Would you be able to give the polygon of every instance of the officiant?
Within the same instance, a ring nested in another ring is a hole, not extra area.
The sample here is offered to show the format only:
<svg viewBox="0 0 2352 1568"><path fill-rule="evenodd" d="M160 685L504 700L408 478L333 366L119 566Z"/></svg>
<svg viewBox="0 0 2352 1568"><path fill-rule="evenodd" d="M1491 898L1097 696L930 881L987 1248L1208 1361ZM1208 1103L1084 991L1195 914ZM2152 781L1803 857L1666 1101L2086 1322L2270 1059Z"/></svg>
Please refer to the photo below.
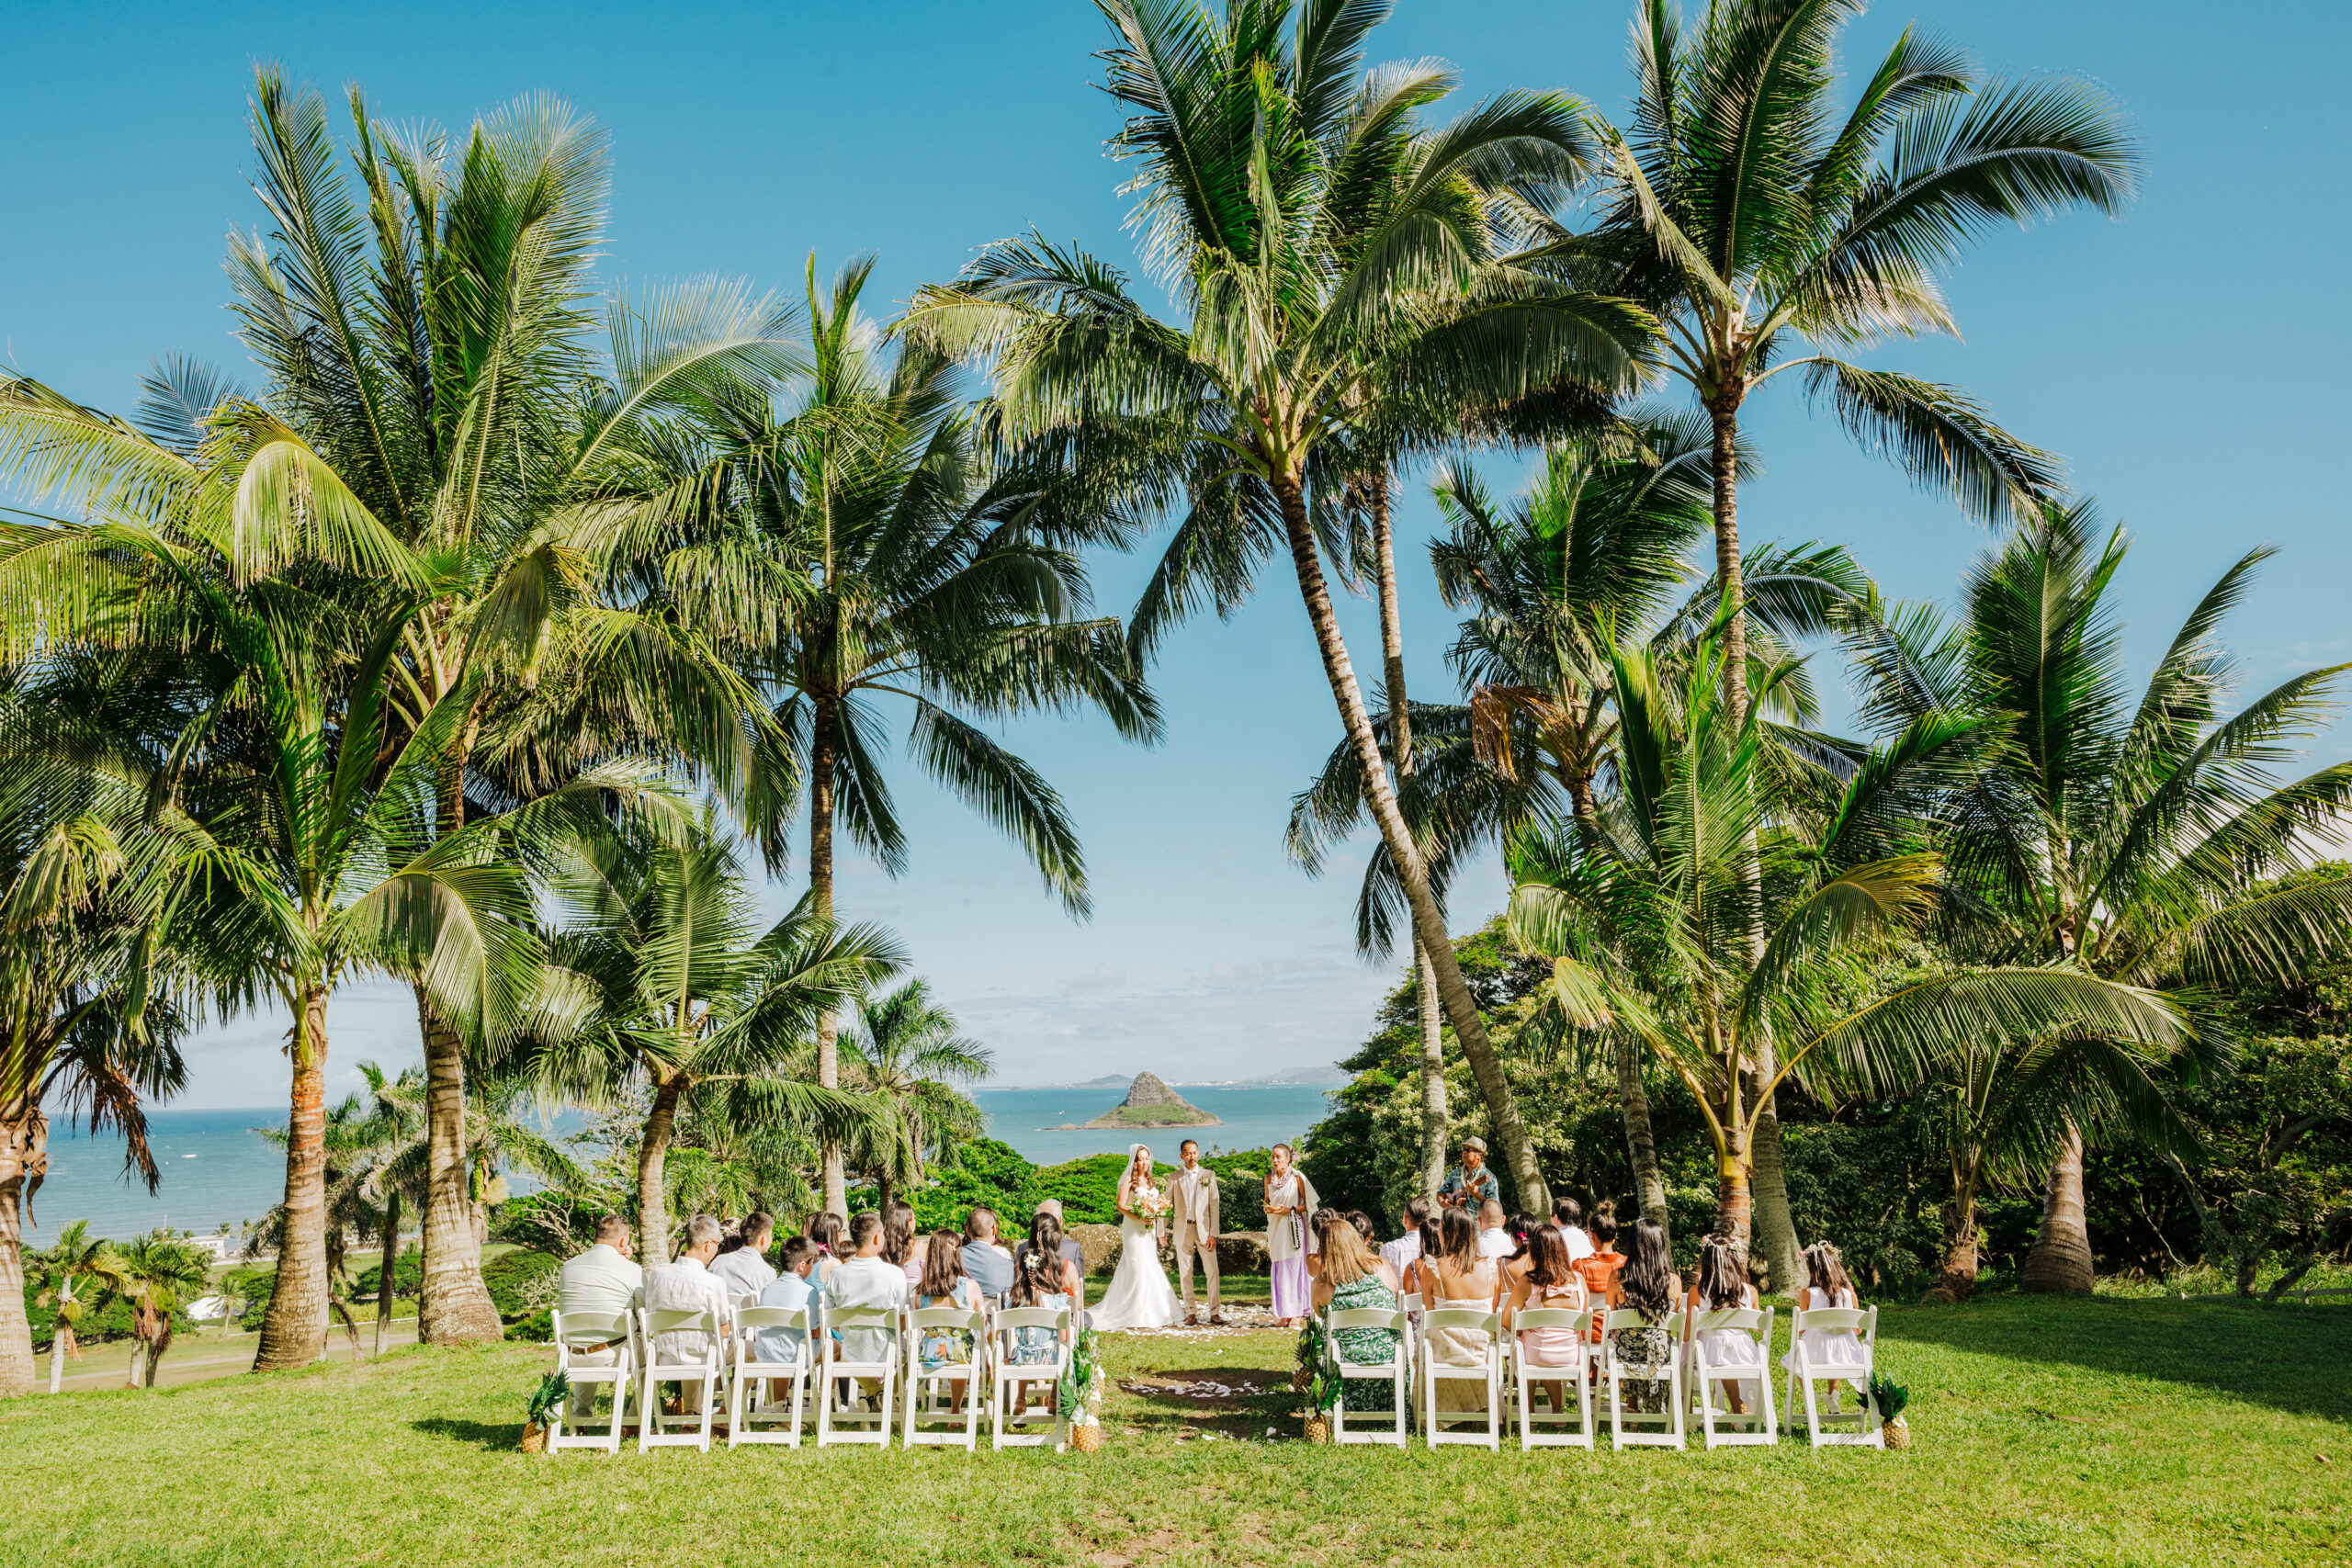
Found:
<svg viewBox="0 0 2352 1568"><path fill-rule="evenodd" d="M1187 1138L1180 1147L1181 1168L1171 1179L1170 1189L1175 1252L1187 1327L1199 1325L1193 1287L1193 1256L1199 1253L1205 1278L1210 1325L1222 1326L1227 1321L1222 1317L1217 1238L1221 1231L1221 1192L1216 1173L1201 1163L1198 1141Z"/></svg>
<svg viewBox="0 0 2352 1568"><path fill-rule="evenodd" d="M1309 1180L1294 1166L1295 1153L1288 1144L1277 1144L1272 1150L1272 1168L1265 1179L1265 1203L1272 1306L1280 1327L1297 1327L1312 1308L1308 1255L1317 1245L1306 1222L1320 1201Z"/></svg>

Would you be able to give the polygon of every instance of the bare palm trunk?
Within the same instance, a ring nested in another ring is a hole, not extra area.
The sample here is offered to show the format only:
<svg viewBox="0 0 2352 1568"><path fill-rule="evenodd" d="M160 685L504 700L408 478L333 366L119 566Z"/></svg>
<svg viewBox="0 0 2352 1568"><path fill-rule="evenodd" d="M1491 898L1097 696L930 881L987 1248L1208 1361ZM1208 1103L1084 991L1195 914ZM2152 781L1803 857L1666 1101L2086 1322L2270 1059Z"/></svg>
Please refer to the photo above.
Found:
<svg viewBox="0 0 2352 1568"><path fill-rule="evenodd" d="M892 1181L887 1168L876 1171L878 1212L884 1214L886 1223L894 1190Z"/></svg>
<svg viewBox="0 0 2352 1568"><path fill-rule="evenodd" d="M1491 1127L1508 1162L1518 1202L1530 1213L1549 1210L1550 1195L1520 1111L1456 960L1417 843L1403 819L1332 607L1300 485L1295 478L1283 475L1275 482L1298 582L1334 698L1364 777L1367 803L1399 876L1425 954L1432 965L1440 997L1487 1108Z"/></svg>
<svg viewBox="0 0 2352 1568"><path fill-rule="evenodd" d="M1450 1117L1442 1044L1442 1018L1433 968L1422 949L1416 932L1413 948L1416 969L1419 1029L1422 1133L1421 1195L1434 1199L1443 1182L1447 1168Z"/></svg>
<svg viewBox="0 0 2352 1568"><path fill-rule="evenodd" d="M1713 527L1718 573L1723 603L1742 607L1744 599L1744 577L1738 534L1736 451L1740 394L1736 389L1711 400ZM1745 609L1736 607L1724 630L1724 694L1734 732L1744 724L1748 708Z"/></svg>
<svg viewBox="0 0 2352 1568"><path fill-rule="evenodd" d="M174 1340L174 1328L169 1314L158 1314L159 1321L152 1326L143 1372L143 1386L150 1388L156 1386L160 1364Z"/></svg>
<svg viewBox="0 0 2352 1568"><path fill-rule="evenodd" d="M425 1052L428 1182L421 1225L422 1277L419 1308L419 1340L427 1343L474 1343L498 1340L503 1331L499 1314L483 1280L469 1179L469 1157L465 1133L464 1039L436 1010L419 986L416 998Z"/></svg>
<svg viewBox="0 0 2352 1568"><path fill-rule="evenodd" d="M1749 1259L1759 1291L1792 1292L1799 1286L1802 1254L1787 1194L1781 1131L1775 1094L1762 1095L1750 1145L1754 1226ZM1768 1037L1758 1052L1758 1079L1768 1084L1778 1070L1772 1045Z"/></svg>
<svg viewBox="0 0 2352 1568"><path fill-rule="evenodd" d="M1748 1245L1752 1225L1753 1195L1747 1167L1736 1156L1721 1162L1718 1178L1718 1204L1715 1231L1737 1250L1745 1250Z"/></svg>
<svg viewBox="0 0 2352 1568"><path fill-rule="evenodd" d="M380 1357L386 1350L395 1294L395 1277L399 1254L400 1199L397 1190L387 1190L386 1197L378 1297L378 1314L373 1354Z"/></svg>
<svg viewBox="0 0 2352 1568"><path fill-rule="evenodd" d="M816 700L811 750L809 876L812 907L818 915L830 920L834 914L834 779L839 707L833 699L821 697ZM846 1177L842 1149L838 1142L829 1139L821 1144L823 1202L825 1210L847 1218ZM821 1088L836 1089L839 1086L838 1016L829 1005L820 1014L818 1026L818 1079Z"/></svg>
<svg viewBox="0 0 2352 1568"><path fill-rule="evenodd" d="M1936 1281L1928 1293L1928 1300L1950 1303L1964 1303L1973 1294L1979 1268L1975 1203L1975 1173L1973 1169L1962 1174L1945 1211L1944 1247Z"/></svg>
<svg viewBox="0 0 2352 1568"><path fill-rule="evenodd" d="M2087 1293L2095 1287L2095 1263L2087 1235L2084 1181L2085 1145L2078 1128L2070 1122L2050 1174L2041 1226L2022 1267L2020 1285L2030 1292Z"/></svg>
<svg viewBox="0 0 2352 1568"><path fill-rule="evenodd" d="M280 1250L270 1299L261 1327L254 1370L267 1371L304 1366L317 1359L324 1347L329 1289L325 1231L323 1131L325 1119L324 1066L328 1046L325 1029L326 990L313 986L300 994L296 1020Z"/></svg>
<svg viewBox="0 0 2352 1568"><path fill-rule="evenodd" d="M1665 1229L1668 1224L1668 1210L1651 1121L1650 1108L1641 1070L1642 1048L1635 1041L1620 1041L1615 1052L1621 1109L1641 1216Z"/></svg>
<svg viewBox="0 0 2352 1568"><path fill-rule="evenodd" d="M0 1109L0 1397L32 1393L36 1383L36 1363L26 1304L22 1226L29 1190L46 1171L47 1120L38 1109L20 1100Z"/></svg>
<svg viewBox="0 0 2352 1568"><path fill-rule="evenodd" d="M647 1269L670 1262L670 1230L664 1179L665 1155L673 1134L681 1085L675 1078L658 1084L640 1144L638 1175L639 1233L638 1251Z"/></svg>

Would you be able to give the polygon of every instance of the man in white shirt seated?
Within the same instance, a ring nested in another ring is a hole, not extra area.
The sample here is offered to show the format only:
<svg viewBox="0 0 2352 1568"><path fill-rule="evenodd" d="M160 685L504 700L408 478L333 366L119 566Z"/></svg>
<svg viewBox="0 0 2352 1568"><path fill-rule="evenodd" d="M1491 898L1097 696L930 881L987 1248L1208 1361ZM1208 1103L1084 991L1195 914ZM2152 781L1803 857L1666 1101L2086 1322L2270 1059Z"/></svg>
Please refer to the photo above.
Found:
<svg viewBox="0 0 2352 1568"><path fill-rule="evenodd" d="M823 1311L828 1320L836 1320L842 1312L857 1309L897 1308L905 1303L908 1283L904 1269L882 1258L883 1227L880 1214L865 1210L852 1218L847 1237L854 1254L838 1265L827 1279L822 1291ZM879 1361L891 1355L891 1337L879 1329L833 1330L842 1359L854 1361ZM878 1386L876 1380L860 1379L861 1387Z"/></svg>
<svg viewBox="0 0 2352 1568"><path fill-rule="evenodd" d="M1498 1258L1508 1257L1517 1250L1516 1241L1506 1227L1507 1216L1499 1201L1489 1200L1480 1205L1478 1212L1479 1235L1478 1238L1479 1253L1482 1258Z"/></svg>
<svg viewBox="0 0 2352 1568"><path fill-rule="evenodd" d="M1418 1196L1408 1201L1405 1210L1405 1232L1398 1237L1380 1247L1381 1255L1401 1280L1412 1264L1421 1257L1423 1247L1422 1228L1427 1224L1432 1206L1430 1199Z"/></svg>
<svg viewBox="0 0 2352 1568"><path fill-rule="evenodd" d="M763 1258L775 1229L772 1217L757 1211L744 1219L736 1235L722 1242L720 1251L710 1265L710 1273L723 1283L736 1305L741 1305L758 1296L778 1277Z"/></svg>
<svg viewBox="0 0 2352 1568"><path fill-rule="evenodd" d="M618 1215L608 1213L598 1219L594 1245L563 1263L559 1272L558 1311L566 1315L626 1319L635 1303L644 1271L630 1257L631 1244L628 1224ZM569 1359L587 1366L616 1366L631 1343L626 1335L597 1350L573 1350ZM576 1417L591 1414L597 1384L582 1384L572 1392L571 1409Z"/></svg>
<svg viewBox="0 0 2352 1568"><path fill-rule="evenodd" d="M708 1264L715 1257L724 1234L718 1220L709 1214L695 1214L685 1223L683 1249L670 1264L647 1270L638 1303L650 1312L712 1312L723 1331L733 1305L725 1285L709 1272ZM713 1346L713 1336L703 1329L672 1329L655 1335L650 1349L654 1361L672 1363L698 1359ZM700 1379L682 1382L682 1398L685 1409L697 1409L701 1393Z"/></svg>
<svg viewBox="0 0 2352 1568"><path fill-rule="evenodd" d="M1555 1200L1553 1208L1553 1224L1562 1235L1566 1247L1568 1258L1571 1263L1593 1254L1595 1247L1581 1224L1582 1214L1580 1205L1572 1198L1563 1197Z"/></svg>

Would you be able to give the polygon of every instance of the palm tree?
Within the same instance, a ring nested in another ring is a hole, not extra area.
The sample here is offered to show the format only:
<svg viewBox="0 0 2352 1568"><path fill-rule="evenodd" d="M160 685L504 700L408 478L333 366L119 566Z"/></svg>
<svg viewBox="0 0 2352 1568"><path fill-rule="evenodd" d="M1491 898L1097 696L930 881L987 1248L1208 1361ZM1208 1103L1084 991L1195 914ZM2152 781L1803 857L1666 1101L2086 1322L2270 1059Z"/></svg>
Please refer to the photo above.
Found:
<svg viewBox="0 0 2352 1568"><path fill-rule="evenodd" d="M2124 672L2111 590L2129 547L2120 528L2100 537L2094 507L2050 507L1973 569L1962 583L1963 619L1951 626L1920 606L1892 612L1864 636L1869 720L1883 731L1913 724L1929 708L2005 715L2010 739L1992 768L1953 801L1953 879L1984 912L1984 924L1962 930L1975 948L1994 959L2070 965L2084 973L2195 996L2301 977L2352 934L2352 877L2319 876L2267 887L2262 883L2311 859L2311 843L2337 830L2352 800L2352 762L2337 763L2283 784L2271 770L2289 744L2319 732L2341 665L2296 673L2227 717L2222 703L2237 671L2213 639L2221 622L2241 601L2267 549L2247 551L2209 591L2182 625L2135 700ZM2028 1288L2088 1291L2094 1268L2082 1207L2086 1122L2079 1114L2064 1127L2049 1167L2047 1209L2024 1275Z"/></svg>
<svg viewBox="0 0 2352 1568"><path fill-rule="evenodd" d="M1393 858L1446 1011L1479 1085L1521 1202L1542 1206L1549 1191L1453 954L1425 863L1400 813L1332 606L1321 555L1347 489L1403 446L1407 427L1431 443L1498 423L1529 396L1564 388L1617 391L1636 378L1651 329L1643 311L1493 264L1487 192L1561 190L1584 177L1594 153L1578 104L1557 95L1510 95L1413 143L1414 166L1398 180L1388 130L1448 84L1434 64L1362 70L1360 45L1386 6L1331 0L1231 0L1220 19L1198 6L1102 0L1119 39L1107 54L1110 92L1134 112L1112 148L1143 163L1136 183L1146 259L1175 295L1185 319L1171 327L1143 309L1114 268L1035 238L993 245L954 286L919 293L909 324L917 337L993 361L1001 398L1016 429L1054 434L1129 476L1129 490L1150 504L1175 503L1183 515L1134 616L1133 641L1146 650L1184 613L1238 606L1267 557L1286 548L1342 724L1361 760L1370 809Z"/></svg>
<svg viewBox="0 0 2352 1568"><path fill-rule="evenodd" d="M2159 995L2061 965L1987 967L1925 977L1867 1000L1870 964L1931 914L1942 867L1935 853L1886 853L1916 822L1908 809L1920 792L1980 757L1991 719L1928 713L1861 761L1801 846L1807 874L1778 909L1758 911L1744 867L1773 813L1756 705L1733 726L1721 667L1728 653L1719 625L1702 637L1684 666L1621 646L1611 656L1622 787L1586 839L1568 829L1522 833L1511 845L1513 930L1526 945L1555 961L1555 997L1572 1025L1634 1039L1690 1089L1709 1129L1718 1170L1717 1232L1745 1246L1752 1221L1750 1174L1756 1126L1777 1087L1793 1077L1826 1098L1844 1089L1881 1097L1910 1089L1934 1066L1986 1039L2027 1039L2066 1029L2132 1040L2146 1050L2177 1046L2189 1033L2180 1010ZM1786 1046L1772 1077L1752 1081L1753 1035L1768 1030ZM1768 936L1760 959L1748 958L1748 932L1761 927Z"/></svg>
<svg viewBox="0 0 2352 1568"><path fill-rule="evenodd" d="M353 92L346 173L320 96L266 66L256 72L252 137L269 234L233 239L230 265L243 340L267 380L266 400L316 451L386 532L435 565L394 650L384 729L397 745L444 702L457 708L441 770L439 825L444 832L620 753L693 759L731 788L742 781L751 694L692 625L639 614L598 593L600 562L635 500L666 494L667 474L648 455L720 385L764 381L799 367L791 309L731 284L706 281L609 302L600 352L588 293L605 200L607 153L594 124L551 97L525 99L452 139L436 130L388 127ZM462 1134L468 1040L419 976L414 980L428 1084L433 1156L423 1216L422 1337L443 1342L498 1338L501 1323L481 1278ZM198 445L220 384L188 370L163 378L149 423Z"/></svg>
<svg viewBox="0 0 2352 1568"><path fill-rule="evenodd" d="M44 1307L55 1303L58 1313L52 1334L50 1387L53 1393L61 1389L64 1358L81 1359L74 1330L92 1299L83 1292L106 1289L114 1276L114 1250L108 1240L89 1236L87 1220L67 1222L50 1247L24 1255L27 1298Z"/></svg>
<svg viewBox="0 0 2352 1568"><path fill-rule="evenodd" d="M866 1163L877 1180L879 1207L888 1209L895 1184L923 1185L925 1150L944 1156L956 1141L978 1136L985 1130L986 1115L953 1083L978 1081L993 1070L993 1055L978 1043L958 1035L953 1014L932 1000L928 982L919 977L860 1004L861 1027L847 1042L855 1085L887 1102L890 1116Z"/></svg>
<svg viewBox="0 0 2352 1568"><path fill-rule="evenodd" d="M144 1102L177 1092L186 1077L177 1042L186 1021L174 999L159 987L166 960L155 953L139 908L141 871L152 869L153 848L130 824L130 853L104 817L85 812L52 816L26 796L24 773L0 779L0 1397L30 1391L35 1376L22 1247L23 1223L47 1170L48 1110L84 1114L91 1133L110 1125L125 1136L125 1169L155 1191L161 1177L147 1141ZM22 761L28 732L14 706L0 710L0 760Z"/></svg>
<svg viewBox="0 0 2352 1568"><path fill-rule="evenodd" d="M1713 513L1718 572L1735 606L1744 603L1735 454L1746 400L1769 378L1797 367L1856 440L1985 519L2025 513L2057 487L2056 461L2006 432L1961 389L1837 357L1836 351L1890 336L1957 332L1936 280L1969 241L1997 222L2026 223L2077 204L2115 214L2132 195L2137 155L2119 111L2095 88L2062 78L2013 84L1982 79L1961 50L1903 31L1842 116L1832 100L1837 37L1866 0L1715 0L1688 39L1671 0L1641 0L1634 30L1635 108L1631 136L1604 128L1616 176L1611 200L1597 228L1583 235L1532 216L1523 261L1648 305L1667 329L1666 367L1708 413L1715 448ZM1758 1149L1763 1258L1773 1280L1793 1277L1797 1246L1780 1176L1778 1115L1769 1104ZM1745 619L1736 613L1726 631L1733 723L1745 712L1749 674ZM1758 1037L1758 1077L1774 1077L1771 1039Z"/></svg>
<svg viewBox="0 0 2352 1568"><path fill-rule="evenodd" d="M555 887L567 919L549 942L553 963L534 1017L538 1039L522 1067L541 1090L601 1103L640 1083L649 1095L635 1161L639 1248L649 1266L669 1259L671 1234L663 1167L682 1114L724 1108L723 1119L736 1125L804 1129L837 1144L864 1131L879 1118L865 1098L801 1081L821 1018L895 970L902 961L888 938L870 927L840 928L816 913L809 896L763 933L755 926L756 902L731 842L713 831L594 862L584 857Z"/></svg>
<svg viewBox="0 0 2352 1568"><path fill-rule="evenodd" d="M185 1299L202 1293L209 1277L208 1253L159 1229L111 1248L106 1267L97 1275L103 1288L92 1309L101 1311L112 1297L119 1296L130 1305L133 1325L133 1345L128 1386L153 1387L160 1363L174 1339L174 1318Z"/></svg>
<svg viewBox="0 0 2352 1568"><path fill-rule="evenodd" d="M907 839L878 751L889 706L910 709L907 745L922 770L1015 840L1074 915L1090 910L1079 838L1052 784L979 727L985 717L1095 705L1130 739L1156 739L1159 716L1116 619L1087 615L1087 579L1074 549L1116 525L1087 470L1046 446L1002 441L988 411L959 404L955 368L928 349L891 350L858 308L872 262L854 260L820 296L811 258L808 282L813 369L795 405L781 411L756 387L710 407L675 490L615 554L614 571L639 603L712 631L773 702L760 744L748 815L772 870L781 870L792 820L806 801L811 916L833 919L838 831L895 875L906 867ZM817 1085L840 1086L837 1017L829 1006L818 1021ZM827 1207L845 1209L842 1152L828 1146L823 1178Z"/></svg>

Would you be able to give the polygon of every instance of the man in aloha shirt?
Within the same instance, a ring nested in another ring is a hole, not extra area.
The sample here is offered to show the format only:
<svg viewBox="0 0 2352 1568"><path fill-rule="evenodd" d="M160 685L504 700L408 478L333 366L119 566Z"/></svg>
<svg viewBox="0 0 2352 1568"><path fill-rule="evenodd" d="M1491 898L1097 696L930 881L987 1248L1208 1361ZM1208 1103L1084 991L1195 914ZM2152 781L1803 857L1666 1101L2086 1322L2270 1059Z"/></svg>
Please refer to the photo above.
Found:
<svg viewBox="0 0 2352 1568"><path fill-rule="evenodd" d="M1474 1212L1487 1201L1500 1201L1499 1183L1493 1171L1485 1168L1486 1146L1483 1139L1475 1136L1464 1141L1461 1156L1461 1164L1450 1171L1439 1194L1441 1201L1451 1206L1466 1206Z"/></svg>

